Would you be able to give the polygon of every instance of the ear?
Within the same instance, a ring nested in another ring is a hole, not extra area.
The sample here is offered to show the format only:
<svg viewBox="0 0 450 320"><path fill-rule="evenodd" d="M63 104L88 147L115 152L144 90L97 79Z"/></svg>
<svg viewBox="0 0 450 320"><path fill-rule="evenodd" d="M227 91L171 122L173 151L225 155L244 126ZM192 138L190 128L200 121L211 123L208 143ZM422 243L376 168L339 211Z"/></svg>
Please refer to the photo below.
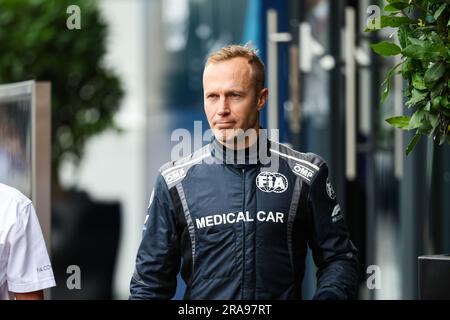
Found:
<svg viewBox="0 0 450 320"><path fill-rule="evenodd" d="M268 90L267 88L263 88L259 93L258 96L258 100L257 107L258 111L261 111L263 108L266 102L268 95Z"/></svg>

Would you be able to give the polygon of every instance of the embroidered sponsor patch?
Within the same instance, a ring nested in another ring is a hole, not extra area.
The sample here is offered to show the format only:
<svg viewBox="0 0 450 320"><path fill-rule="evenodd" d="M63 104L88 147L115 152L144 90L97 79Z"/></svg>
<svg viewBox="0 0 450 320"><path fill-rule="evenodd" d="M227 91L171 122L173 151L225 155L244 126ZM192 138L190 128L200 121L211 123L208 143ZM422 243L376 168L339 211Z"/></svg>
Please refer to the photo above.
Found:
<svg viewBox="0 0 450 320"><path fill-rule="evenodd" d="M183 168L176 170L170 173L165 176L165 179L167 183L172 183L184 177L186 173L184 168Z"/></svg>
<svg viewBox="0 0 450 320"><path fill-rule="evenodd" d="M264 192L268 192L281 193L286 191L288 187L288 180L283 174L275 172L261 172L256 178L256 184L259 189Z"/></svg>
<svg viewBox="0 0 450 320"><path fill-rule="evenodd" d="M293 172L298 175L304 178L309 181L311 181L310 180L314 174L314 171L307 167L299 163L296 163L293 169Z"/></svg>

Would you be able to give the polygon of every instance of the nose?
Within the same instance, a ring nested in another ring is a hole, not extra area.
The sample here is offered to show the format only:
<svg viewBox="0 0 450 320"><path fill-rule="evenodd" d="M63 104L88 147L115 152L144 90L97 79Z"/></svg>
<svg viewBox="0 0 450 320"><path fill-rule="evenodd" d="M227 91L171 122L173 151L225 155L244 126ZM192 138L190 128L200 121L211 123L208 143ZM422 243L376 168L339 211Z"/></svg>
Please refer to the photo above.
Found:
<svg viewBox="0 0 450 320"><path fill-rule="evenodd" d="M227 101L226 97L221 97L219 103L217 114L220 116L225 116L229 114L230 112L229 106Z"/></svg>

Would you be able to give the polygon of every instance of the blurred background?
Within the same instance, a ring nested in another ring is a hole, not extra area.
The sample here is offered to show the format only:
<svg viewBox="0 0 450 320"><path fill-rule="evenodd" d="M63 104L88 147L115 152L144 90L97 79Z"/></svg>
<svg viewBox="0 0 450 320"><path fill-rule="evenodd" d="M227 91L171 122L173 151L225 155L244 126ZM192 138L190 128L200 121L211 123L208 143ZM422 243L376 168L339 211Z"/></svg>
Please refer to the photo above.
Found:
<svg viewBox="0 0 450 320"><path fill-rule="evenodd" d="M361 275L358 297L362 299L418 299L417 256L450 252L450 153L448 146L436 147L431 139L422 139L409 157L404 156L407 143L412 135L393 128L384 121L387 117L404 112L402 93L403 80L397 75L392 84L394 92L388 100L380 105L381 83L396 60L375 55L368 45L393 36L387 30L366 34L369 4L383 5L383 1L314 0L0 0L0 85L32 80L51 82L51 94L51 178L36 181L35 188L51 183L51 228L46 228L57 284L52 293L53 299L127 299L147 205L158 168L170 159L172 147L178 142L170 139L174 129L185 128L193 133L195 121L203 121L203 131L209 127L203 113L202 80L203 63L209 53L227 44L251 42L258 50L266 66L270 98L262 115L263 127L280 129L279 140L301 151L318 153L327 161L331 170L330 177L347 220L352 238L359 250ZM24 137L33 130L28 121L33 116L22 111L33 102L30 90L29 101L0 98L0 181L17 187L31 197L30 177L32 141ZM303 289L304 299L312 298L315 288L315 268L309 255ZM66 285L69 265L78 265L81 270L81 290L69 290ZM379 266L381 286L377 289L367 288L367 266ZM13 145L10 136L15 134L23 143L14 156L10 156ZM184 285L180 279L176 299L182 298ZM15 91L0 88L0 95L11 96Z"/></svg>

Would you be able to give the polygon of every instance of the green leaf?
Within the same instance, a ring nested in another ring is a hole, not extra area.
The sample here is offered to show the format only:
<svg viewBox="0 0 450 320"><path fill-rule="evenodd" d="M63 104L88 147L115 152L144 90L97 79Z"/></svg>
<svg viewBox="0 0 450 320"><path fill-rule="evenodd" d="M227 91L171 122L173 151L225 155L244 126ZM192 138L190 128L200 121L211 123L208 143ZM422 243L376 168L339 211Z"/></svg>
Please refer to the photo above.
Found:
<svg viewBox="0 0 450 320"><path fill-rule="evenodd" d="M391 81L390 78L387 82L386 86L382 93L381 102L382 103L384 103L389 96L390 92Z"/></svg>
<svg viewBox="0 0 450 320"><path fill-rule="evenodd" d="M434 47L436 47L444 45L444 43L443 39L441 35L434 31L433 31L427 35L427 38L432 42Z"/></svg>
<svg viewBox="0 0 450 320"><path fill-rule="evenodd" d="M422 126L417 129L419 133L423 135L427 135L431 134L432 130L432 127L428 119L424 119Z"/></svg>
<svg viewBox="0 0 450 320"><path fill-rule="evenodd" d="M437 20L440 16L446 7L448 5L445 3L441 5L436 11L434 15L434 18Z"/></svg>
<svg viewBox="0 0 450 320"><path fill-rule="evenodd" d="M403 2L399 2L399 1L397 2L392 2L385 6L383 10L386 11L391 12L400 11L404 9L404 8L408 6L408 4Z"/></svg>
<svg viewBox="0 0 450 320"><path fill-rule="evenodd" d="M440 145L444 144L447 138L447 134L445 132L441 132L440 135L439 145Z"/></svg>
<svg viewBox="0 0 450 320"><path fill-rule="evenodd" d="M419 128L422 124L424 117L426 113L424 110L419 110L415 112L411 118L408 126L407 129L414 129Z"/></svg>
<svg viewBox="0 0 450 320"><path fill-rule="evenodd" d="M407 78L410 72L414 71L414 68L411 59L407 58L404 62L402 66L402 71L401 71L404 78Z"/></svg>
<svg viewBox="0 0 450 320"><path fill-rule="evenodd" d="M431 110L431 103L432 102L428 101L424 108L425 111L430 112Z"/></svg>
<svg viewBox="0 0 450 320"><path fill-rule="evenodd" d="M386 5L383 9L384 11L389 12L396 12L400 11L400 10L389 4L390 5Z"/></svg>
<svg viewBox="0 0 450 320"><path fill-rule="evenodd" d="M437 50L437 48L426 46L421 46L413 44L411 44L406 47L406 48L402 50L403 55L414 59L427 60L431 60L435 59L442 58L442 53Z"/></svg>
<svg viewBox="0 0 450 320"><path fill-rule="evenodd" d="M442 98L441 96L437 96L432 99L432 108L431 108L433 112L437 112L439 111Z"/></svg>
<svg viewBox="0 0 450 320"><path fill-rule="evenodd" d="M438 81L430 93L430 99L434 99L436 97L442 96L445 88L445 84L444 82L440 82Z"/></svg>
<svg viewBox="0 0 450 320"><path fill-rule="evenodd" d="M411 97L414 98L418 98L418 97L428 93L429 92L425 91L413 89L412 91L411 89Z"/></svg>
<svg viewBox="0 0 450 320"><path fill-rule="evenodd" d="M447 109L450 109L450 101L448 96L443 96L441 102L441 106Z"/></svg>
<svg viewBox="0 0 450 320"><path fill-rule="evenodd" d="M403 25L399 27L397 34L398 34L399 42L401 47L404 48L406 47L408 43L408 39L409 27L405 25Z"/></svg>
<svg viewBox="0 0 450 320"><path fill-rule="evenodd" d="M385 121L389 123L390 125L400 129L408 129L411 118L412 117L406 116L396 116L388 118Z"/></svg>
<svg viewBox="0 0 450 320"><path fill-rule="evenodd" d="M412 81L413 87L419 90L424 90L428 88L425 85L424 79L422 75L419 73L415 73L412 78Z"/></svg>
<svg viewBox="0 0 450 320"><path fill-rule="evenodd" d="M396 28L402 25L408 25L413 23L413 21L407 17L401 16L388 16L382 15L381 18L381 28L388 27Z"/></svg>
<svg viewBox="0 0 450 320"><path fill-rule="evenodd" d="M431 46L431 42L430 44L429 41L422 40L412 37L408 37L408 41L409 40L411 44L420 46L422 47L427 45Z"/></svg>
<svg viewBox="0 0 450 320"><path fill-rule="evenodd" d="M423 46L420 46L415 44L411 44L402 50L402 52L404 56L413 58L417 59L421 59L424 54L426 51L427 50L423 50Z"/></svg>
<svg viewBox="0 0 450 320"><path fill-rule="evenodd" d="M439 124L439 119L438 115L434 114L428 114L428 116L430 123L433 128L433 130L437 128Z"/></svg>
<svg viewBox="0 0 450 320"><path fill-rule="evenodd" d="M423 34L429 32L438 30L436 29L438 28L434 25L427 25L429 26L415 28L416 33Z"/></svg>
<svg viewBox="0 0 450 320"><path fill-rule="evenodd" d="M387 41L383 41L378 43L370 45L372 48L377 54L385 56L393 56L398 54L401 52L401 48L395 44Z"/></svg>
<svg viewBox="0 0 450 320"><path fill-rule="evenodd" d="M421 136L422 135L418 132L416 132L416 133L412 139L411 140L406 149L406 155L408 156L414 148L419 140Z"/></svg>
<svg viewBox="0 0 450 320"><path fill-rule="evenodd" d="M406 102L406 105L409 107L413 106L419 102L423 101L427 96L429 92L425 92L423 93L415 89L413 89L411 93L412 93L412 96L410 100Z"/></svg>
<svg viewBox="0 0 450 320"><path fill-rule="evenodd" d="M446 65L445 62L441 61L433 64L432 65L425 73L424 77L424 81L428 88L431 88L437 80L439 80L444 74L446 69Z"/></svg>
<svg viewBox="0 0 450 320"><path fill-rule="evenodd" d="M396 70L403 62L401 62L391 68L388 72L385 80L383 81L382 86L385 85L386 85L385 89L383 91L381 99L381 103L384 103L387 98L388 98L390 91L392 77Z"/></svg>

